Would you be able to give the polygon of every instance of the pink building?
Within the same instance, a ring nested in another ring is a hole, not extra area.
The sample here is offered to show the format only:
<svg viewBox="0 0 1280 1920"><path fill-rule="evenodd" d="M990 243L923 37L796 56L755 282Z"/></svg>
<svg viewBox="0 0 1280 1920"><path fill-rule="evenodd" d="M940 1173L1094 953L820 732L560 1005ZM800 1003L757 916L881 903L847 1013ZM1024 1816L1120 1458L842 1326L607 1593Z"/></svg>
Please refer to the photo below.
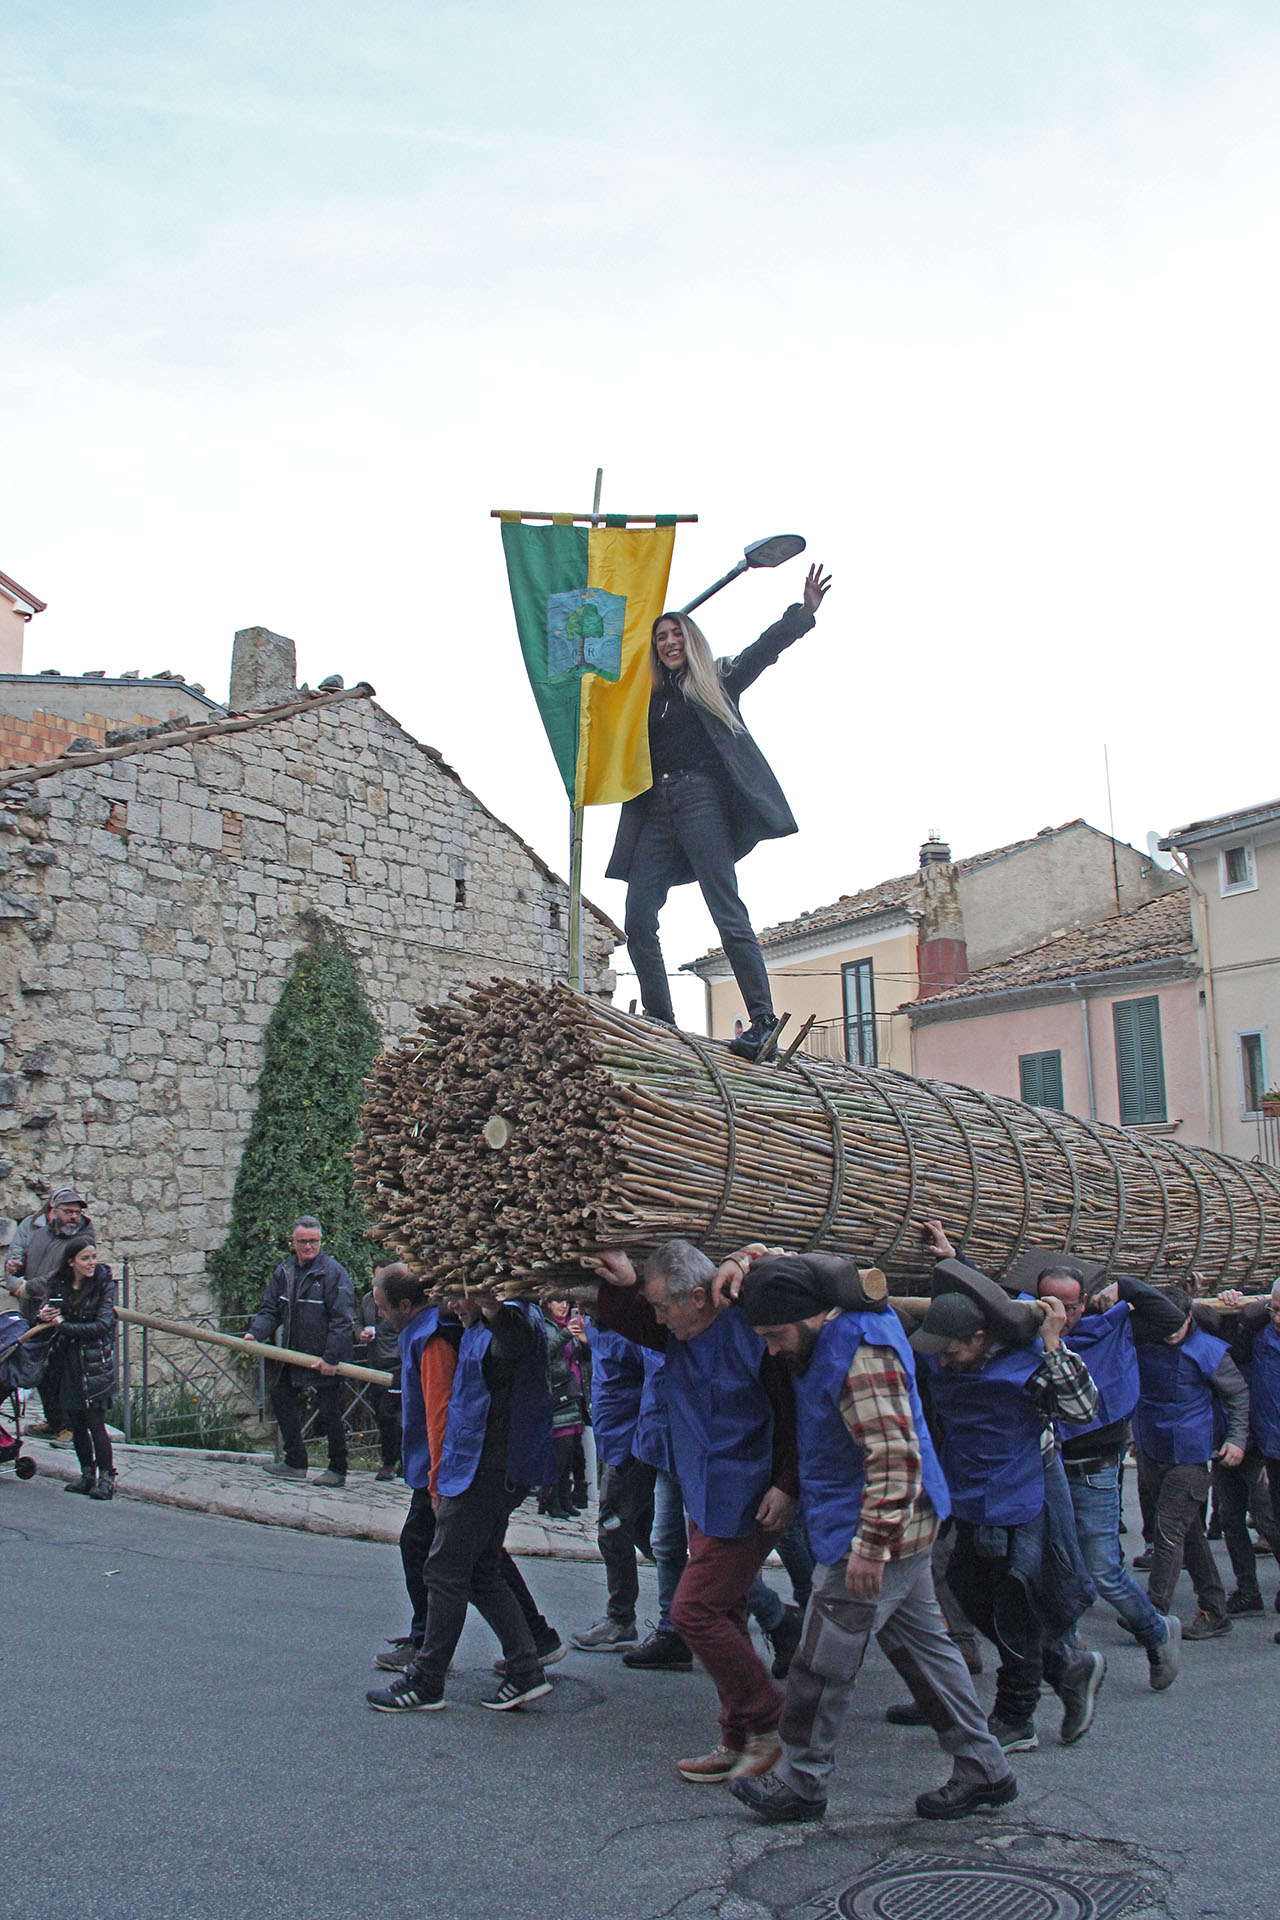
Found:
<svg viewBox="0 0 1280 1920"><path fill-rule="evenodd" d="M1210 1144L1200 1036L1200 985L1187 890L1183 888L1096 925L1057 936L975 971L964 984L903 1006L894 1017L910 1026L911 1073L923 1078L954 1082L1089 1118L1166 1133L1195 1146Z"/></svg>

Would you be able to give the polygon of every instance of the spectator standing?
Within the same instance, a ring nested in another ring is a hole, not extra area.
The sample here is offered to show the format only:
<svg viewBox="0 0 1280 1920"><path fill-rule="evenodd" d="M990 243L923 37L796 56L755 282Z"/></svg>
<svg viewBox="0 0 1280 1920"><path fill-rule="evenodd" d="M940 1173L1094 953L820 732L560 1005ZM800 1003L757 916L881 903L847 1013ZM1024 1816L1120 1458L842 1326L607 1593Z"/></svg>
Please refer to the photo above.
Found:
<svg viewBox="0 0 1280 1920"><path fill-rule="evenodd" d="M284 1461L268 1463L266 1471L281 1478L301 1480L307 1476L308 1456L303 1436L302 1394L313 1386L328 1444L328 1469L316 1476L316 1484L332 1487L345 1486L347 1449L342 1412L342 1385L336 1367L352 1359L354 1287L346 1268L322 1250L322 1227L315 1215L300 1216L292 1232L292 1256L276 1267L258 1312L243 1338L265 1343L279 1330L284 1346L316 1356L310 1368L285 1364L272 1367L271 1398L284 1452Z"/></svg>
<svg viewBox="0 0 1280 1920"><path fill-rule="evenodd" d="M6 1261L11 1287L29 1324L34 1325L49 1294L51 1277L60 1269L69 1241L86 1234L92 1241L94 1234L83 1197L71 1185L54 1188L43 1214L30 1216L20 1224ZM65 1350L56 1342L39 1389L45 1420L28 1428L33 1435L46 1434L70 1439L63 1413L60 1394L60 1373Z"/></svg>
<svg viewBox="0 0 1280 1920"><path fill-rule="evenodd" d="M399 1380L401 1357L398 1329L386 1316L377 1299L377 1289L383 1274L391 1270L393 1263L381 1258L373 1263L373 1284L361 1302L358 1334L361 1364L390 1372ZM379 1437L380 1465L374 1477L379 1481L387 1482L395 1479L400 1468L402 1416L401 1387L397 1384L389 1387L372 1389L372 1404Z"/></svg>
<svg viewBox="0 0 1280 1920"><path fill-rule="evenodd" d="M99 1261L92 1236L80 1234L64 1242L62 1263L49 1278L46 1300L37 1313L37 1322L57 1328L55 1346L61 1353L60 1388L63 1412L68 1420L81 1474L64 1489L102 1501L113 1498L116 1476L105 1414L117 1392L116 1286L109 1266Z"/></svg>

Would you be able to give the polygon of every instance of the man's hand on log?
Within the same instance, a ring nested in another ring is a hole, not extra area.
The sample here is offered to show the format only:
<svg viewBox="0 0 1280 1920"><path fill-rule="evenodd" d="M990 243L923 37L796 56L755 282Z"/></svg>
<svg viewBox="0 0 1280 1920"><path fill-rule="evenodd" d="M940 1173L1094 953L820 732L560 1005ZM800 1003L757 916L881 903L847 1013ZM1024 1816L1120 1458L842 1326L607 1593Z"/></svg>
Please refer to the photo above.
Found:
<svg viewBox="0 0 1280 1920"><path fill-rule="evenodd" d="M256 1338L251 1331L246 1330L240 1337L247 1342L257 1344Z"/></svg>
<svg viewBox="0 0 1280 1920"><path fill-rule="evenodd" d="M606 1283L619 1288L629 1288L637 1285L637 1274L630 1257L624 1252L609 1251L599 1255L588 1264Z"/></svg>
<svg viewBox="0 0 1280 1920"><path fill-rule="evenodd" d="M739 1298L742 1284L752 1262L765 1255L768 1250L762 1243L752 1243L724 1259L712 1279L712 1299L716 1310L720 1311Z"/></svg>
<svg viewBox="0 0 1280 1920"><path fill-rule="evenodd" d="M1247 1296L1238 1289L1224 1289L1219 1293L1218 1302L1221 1307L1228 1310L1237 1310L1245 1306Z"/></svg>
<svg viewBox="0 0 1280 1920"><path fill-rule="evenodd" d="M920 1231L930 1241L930 1249L938 1259L956 1259L956 1249L949 1239L940 1218L917 1222Z"/></svg>
<svg viewBox="0 0 1280 1920"><path fill-rule="evenodd" d="M767 1490L755 1515L758 1526L765 1532L784 1532L794 1519L796 1508L796 1500L778 1488L771 1485Z"/></svg>
<svg viewBox="0 0 1280 1920"><path fill-rule="evenodd" d="M338 1373L338 1367L321 1359L317 1359L314 1364L314 1369L326 1377L335 1377Z"/></svg>
<svg viewBox="0 0 1280 1920"><path fill-rule="evenodd" d="M1113 1282L1090 1297L1090 1304L1094 1312L1103 1313L1108 1311L1118 1303L1120 1298L1118 1282Z"/></svg>
<svg viewBox="0 0 1280 1920"><path fill-rule="evenodd" d="M1066 1324L1066 1310L1061 1301L1047 1296L1038 1303L1042 1311L1043 1317L1041 1329L1041 1336L1046 1354L1055 1351L1060 1344L1061 1336Z"/></svg>

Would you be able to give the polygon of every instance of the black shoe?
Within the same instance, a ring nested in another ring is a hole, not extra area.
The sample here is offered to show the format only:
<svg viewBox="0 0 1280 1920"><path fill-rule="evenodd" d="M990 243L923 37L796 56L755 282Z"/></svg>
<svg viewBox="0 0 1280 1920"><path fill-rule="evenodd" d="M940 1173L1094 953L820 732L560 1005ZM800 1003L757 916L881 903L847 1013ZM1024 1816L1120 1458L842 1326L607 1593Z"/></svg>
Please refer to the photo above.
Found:
<svg viewBox="0 0 1280 1920"><path fill-rule="evenodd" d="M1059 1735L1063 1745L1074 1744L1087 1732L1093 1721L1097 1693L1106 1674L1106 1658L1101 1653L1091 1652L1073 1662L1070 1677L1054 1688L1064 1705L1064 1714Z"/></svg>
<svg viewBox="0 0 1280 1920"><path fill-rule="evenodd" d="M984 1809L1007 1805L1018 1797L1017 1781L1011 1774L1007 1779L997 1782L952 1779L939 1789L918 1796L915 1805L917 1815L922 1818L948 1820L961 1818Z"/></svg>
<svg viewBox="0 0 1280 1920"><path fill-rule="evenodd" d="M1234 1617L1263 1614L1265 1610L1261 1593L1258 1589L1248 1590L1238 1588L1226 1599L1226 1613Z"/></svg>
<svg viewBox="0 0 1280 1920"><path fill-rule="evenodd" d="M774 1655L771 1671L775 1679L784 1679L789 1671L793 1659L801 1640L803 1625L803 1615L800 1609L793 1605L786 1605L780 1622L768 1636Z"/></svg>
<svg viewBox="0 0 1280 1920"><path fill-rule="evenodd" d="M929 1726L931 1722L924 1708L913 1700L890 1706L886 1711L884 1717L887 1723L899 1726Z"/></svg>
<svg viewBox="0 0 1280 1920"><path fill-rule="evenodd" d="M114 1496L116 1475L114 1470L107 1470L98 1474L96 1484L89 1489L89 1498L99 1501L110 1501Z"/></svg>
<svg viewBox="0 0 1280 1920"><path fill-rule="evenodd" d="M1146 1546L1139 1555L1134 1556L1130 1563L1131 1569L1135 1571L1148 1572L1152 1569L1154 1558L1154 1551L1152 1547Z"/></svg>
<svg viewBox="0 0 1280 1920"><path fill-rule="evenodd" d="M398 1477L398 1468L394 1465L383 1464L374 1475L376 1482L392 1482Z"/></svg>
<svg viewBox="0 0 1280 1920"><path fill-rule="evenodd" d="M87 1495L92 1493L95 1483L96 1476L95 1472L81 1473L81 1475L65 1484L63 1490L70 1493Z"/></svg>
<svg viewBox="0 0 1280 1920"><path fill-rule="evenodd" d="M519 1708L550 1693L551 1685L539 1672L535 1680L523 1684L506 1678L494 1694L480 1703L483 1707L496 1711L507 1711Z"/></svg>
<svg viewBox="0 0 1280 1920"><path fill-rule="evenodd" d="M386 1712L425 1711L442 1710L445 1705L442 1691L427 1688L424 1683L414 1678L410 1670L395 1680L385 1689L371 1690L366 1693L366 1700L375 1710Z"/></svg>
<svg viewBox="0 0 1280 1920"><path fill-rule="evenodd" d="M402 1673L406 1671L420 1651L420 1644L408 1637L402 1637L390 1640L386 1649L375 1654L374 1664L379 1670L396 1673Z"/></svg>
<svg viewBox="0 0 1280 1920"><path fill-rule="evenodd" d="M655 1629L640 1645L622 1653L622 1664L631 1669L689 1672L693 1671L693 1655L683 1638L674 1629Z"/></svg>
<svg viewBox="0 0 1280 1920"><path fill-rule="evenodd" d="M988 1729L1005 1753L1030 1751L1036 1749L1039 1744L1034 1721L1030 1719L1019 1723L1009 1723L1002 1720L994 1713L988 1717Z"/></svg>
<svg viewBox="0 0 1280 1920"><path fill-rule="evenodd" d="M1197 1611L1192 1621L1183 1627L1183 1639L1196 1641L1224 1635L1232 1630L1233 1623L1229 1614L1212 1615L1202 1609Z"/></svg>
<svg viewBox="0 0 1280 1920"><path fill-rule="evenodd" d="M756 1061L776 1037L782 1022L772 1015L767 1018L756 1020L730 1043L728 1050L735 1055L748 1061Z"/></svg>
<svg viewBox="0 0 1280 1920"><path fill-rule="evenodd" d="M558 1663L564 1659L567 1651L556 1631L548 1628L547 1634L534 1637L534 1648L539 1664L545 1666ZM492 1662L492 1669L495 1673L503 1674L507 1673L508 1662L504 1656L500 1656Z"/></svg>
<svg viewBox="0 0 1280 1920"><path fill-rule="evenodd" d="M827 1800L809 1800L798 1795L772 1773L759 1776L730 1779L732 1795L750 1809L761 1822L768 1824L797 1823L822 1820L825 1815Z"/></svg>

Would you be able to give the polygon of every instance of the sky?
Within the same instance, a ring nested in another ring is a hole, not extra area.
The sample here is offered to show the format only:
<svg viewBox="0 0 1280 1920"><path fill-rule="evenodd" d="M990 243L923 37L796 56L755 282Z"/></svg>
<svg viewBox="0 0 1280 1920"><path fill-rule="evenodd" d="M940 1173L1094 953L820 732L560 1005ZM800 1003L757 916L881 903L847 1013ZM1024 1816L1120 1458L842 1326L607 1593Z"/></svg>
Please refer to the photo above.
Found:
<svg viewBox="0 0 1280 1920"><path fill-rule="evenodd" d="M750 855L738 879L758 928L911 868L930 829L965 855L1079 816L1107 828L1106 747L1116 834L1138 844L1189 819L1273 798L1280 250L1280 17L1270 0L791 0L646 0L594 11L555 0L305 0L5 1L0 33L0 567L49 604L28 629L26 669L178 671L225 698L233 631L261 623L296 639L301 679L359 678L560 872L567 872L568 807L523 676L492 507L588 510L597 466L606 510L698 513L677 535L670 600L683 604L764 533L799 531L835 579L818 624L746 695L743 714L786 790L801 831ZM736 653L801 593L805 560L736 582L699 615L717 654ZM718 943L696 889L682 888L663 917L671 968ZM588 893L620 922L624 889L603 878L617 810L589 811L584 870ZM685 978L676 1008L700 1025L702 987Z"/></svg>

